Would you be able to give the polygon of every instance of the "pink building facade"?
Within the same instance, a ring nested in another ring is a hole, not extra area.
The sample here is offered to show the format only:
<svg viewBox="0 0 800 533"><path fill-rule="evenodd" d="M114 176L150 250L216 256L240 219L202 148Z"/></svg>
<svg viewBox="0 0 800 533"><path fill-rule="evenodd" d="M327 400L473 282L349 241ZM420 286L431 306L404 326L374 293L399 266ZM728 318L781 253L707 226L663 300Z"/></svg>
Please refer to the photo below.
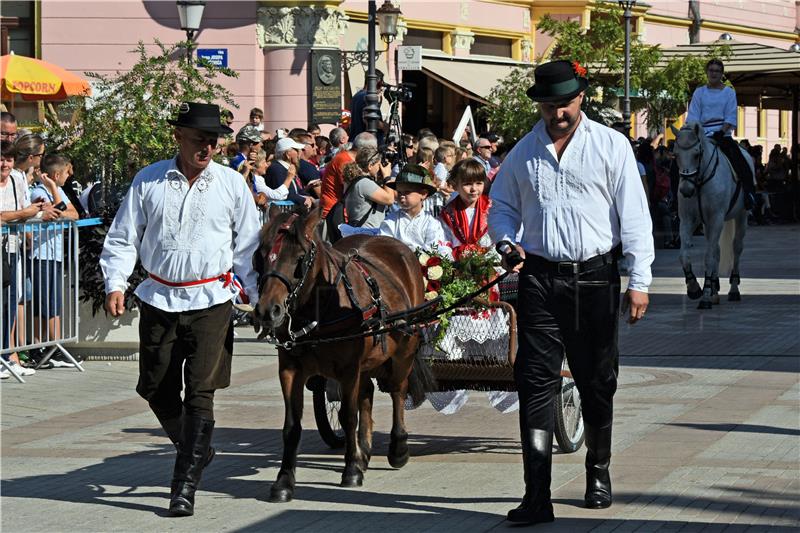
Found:
<svg viewBox="0 0 800 533"><path fill-rule="evenodd" d="M415 104L405 108L404 121L414 126L427 120L435 122L439 135L450 135L465 106L484 103L492 84L515 65L547 58L552 41L536 29L538 20L547 13L554 17L575 19L588 28L598 5L594 0L395 0L402 11L400 35L378 59L378 66L392 83L398 80L392 59L394 47L401 43L423 47L423 71L403 71L403 79L417 83ZM309 120L309 59L311 50L365 50L367 38L367 1L212 1L208 1L196 43L199 48L227 49L228 66L239 72L239 79L225 81L240 107L234 111L236 127L243 125L252 106L264 109L267 128L306 126ZM139 0L96 1L45 0L37 5L37 55L79 74L88 71L110 74L130 67L136 56L129 53L139 41L173 43L184 39L174 2ZM795 0L773 0L725 2L698 0L700 42L709 42L728 32L737 41L761 43L785 49L797 41L800 8ZM688 0L653 0L634 9L634 35L645 42L666 47L688 43L692 23ZM749 108L740 111L742 136L766 146L790 143L791 128L787 112ZM343 106L364 83L363 67L356 62L343 77ZM635 134L646 135L642 121L638 119ZM379 50L387 46L378 39Z"/></svg>

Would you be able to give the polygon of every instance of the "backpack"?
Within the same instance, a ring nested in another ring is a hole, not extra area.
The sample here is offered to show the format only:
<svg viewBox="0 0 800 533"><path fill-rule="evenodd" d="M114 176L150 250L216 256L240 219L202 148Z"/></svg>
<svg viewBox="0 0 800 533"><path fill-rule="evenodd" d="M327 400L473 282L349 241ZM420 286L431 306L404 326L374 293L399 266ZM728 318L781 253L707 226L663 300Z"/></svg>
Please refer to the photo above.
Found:
<svg viewBox="0 0 800 533"><path fill-rule="evenodd" d="M671 182L669 173L659 164L654 164L655 176L655 181L651 195L651 199L655 202L661 201L670 193L671 187Z"/></svg>
<svg viewBox="0 0 800 533"><path fill-rule="evenodd" d="M355 185L363 179L367 178L367 176L361 176L352 182L343 195L331 208L325 218L325 223L327 234L327 238L332 245L343 237L339 229L339 225L348 223L348 217L345 206L346 199L351 192L355 189ZM352 225L358 227L364 224L369 216L375 211L374 207L369 211L358 221Z"/></svg>

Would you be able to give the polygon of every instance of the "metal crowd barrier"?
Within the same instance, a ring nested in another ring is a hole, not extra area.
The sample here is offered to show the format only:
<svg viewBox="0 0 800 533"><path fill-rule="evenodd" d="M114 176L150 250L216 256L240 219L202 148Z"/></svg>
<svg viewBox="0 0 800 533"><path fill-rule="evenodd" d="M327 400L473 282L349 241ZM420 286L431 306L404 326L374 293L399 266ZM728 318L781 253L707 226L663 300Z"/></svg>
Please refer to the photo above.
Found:
<svg viewBox="0 0 800 533"><path fill-rule="evenodd" d="M19 382L25 383L6 360L6 356L22 351L45 349L44 356L38 363L37 368L47 362L58 349L81 372L85 371L78 362L62 345L78 340L79 308L79 227L99 224L101 219L86 219L79 221L59 221L49 222L31 221L3 224L1 257L10 267L9 280L3 280L6 268L0 269L0 284L2 291L0 314L0 362ZM11 281L7 287L5 281Z"/></svg>

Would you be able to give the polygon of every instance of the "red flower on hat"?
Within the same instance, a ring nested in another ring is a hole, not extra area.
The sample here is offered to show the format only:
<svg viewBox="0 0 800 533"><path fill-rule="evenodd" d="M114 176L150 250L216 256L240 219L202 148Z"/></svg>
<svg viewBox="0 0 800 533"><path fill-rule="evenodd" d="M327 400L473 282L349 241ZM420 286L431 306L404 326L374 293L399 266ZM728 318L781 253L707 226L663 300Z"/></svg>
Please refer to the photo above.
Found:
<svg viewBox="0 0 800 533"><path fill-rule="evenodd" d="M572 64L575 74L581 77L586 77L587 73L587 69L586 68L581 66L578 61L573 61Z"/></svg>

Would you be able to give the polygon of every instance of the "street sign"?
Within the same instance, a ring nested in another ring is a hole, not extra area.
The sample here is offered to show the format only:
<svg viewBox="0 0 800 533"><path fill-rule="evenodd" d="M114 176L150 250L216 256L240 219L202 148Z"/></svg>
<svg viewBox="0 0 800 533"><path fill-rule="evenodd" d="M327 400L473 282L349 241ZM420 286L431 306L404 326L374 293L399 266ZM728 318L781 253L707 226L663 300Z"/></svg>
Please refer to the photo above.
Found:
<svg viewBox="0 0 800 533"><path fill-rule="evenodd" d="M399 70L422 70L422 46L397 46L397 64Z"/></svg>
<svg viewBox="0 0 800 533"><path fill-rule="evenodd" d="M207 60L210 63L218 67L228 67L228 49L197 49L197 57Z"/></svg>

